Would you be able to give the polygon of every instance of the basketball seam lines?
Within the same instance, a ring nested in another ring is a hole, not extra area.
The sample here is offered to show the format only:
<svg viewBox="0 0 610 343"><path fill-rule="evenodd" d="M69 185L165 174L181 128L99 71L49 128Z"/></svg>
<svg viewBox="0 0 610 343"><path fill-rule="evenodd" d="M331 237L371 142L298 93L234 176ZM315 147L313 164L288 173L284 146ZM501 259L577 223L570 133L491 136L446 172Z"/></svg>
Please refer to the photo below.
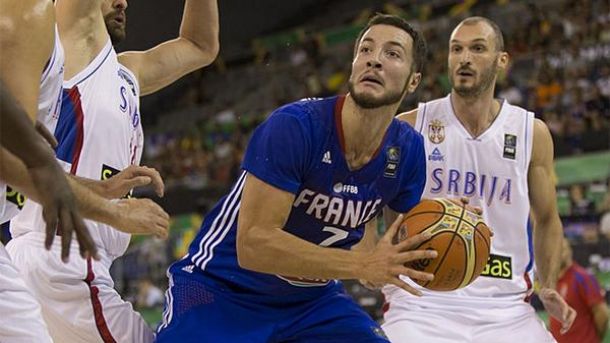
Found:
<svg viewBox="0 0 610 343"><path fill-rule="evenodd" d="M457 233L457 231L465 213L465 206L466 205L462 206L462 211L457 224L456 225L453 235L445 251L445 253L442 257L435 270L433 274L436 274L438 270L441 266L444 261L453 242ZM444 203L443 205L443 211L445 214L447 209ZM431 281L427 281L425 285L423 286L425 287L429 285Z"/></svg>

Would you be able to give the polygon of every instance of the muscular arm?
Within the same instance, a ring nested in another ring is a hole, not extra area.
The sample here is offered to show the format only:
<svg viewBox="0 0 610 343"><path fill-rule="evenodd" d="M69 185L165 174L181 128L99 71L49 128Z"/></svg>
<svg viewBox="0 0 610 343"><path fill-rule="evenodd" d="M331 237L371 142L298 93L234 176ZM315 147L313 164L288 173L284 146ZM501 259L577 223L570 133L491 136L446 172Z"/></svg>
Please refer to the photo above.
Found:
<svg viewBox="0 0 610 343"><path fill-rule="evenodd" d="M609 317L608 306L604 300L598 304L594 305L592 308L593 317L596 330L599 337L602 341L604 337L608 328L608 323Z"/></svg>
<svg viewBox="0 0 610 343"><path fill-rule="evenodd" d="M51 55L54 42L54 26L55 18L53 4L50 0L3 0L0 4L0 49L1 53L0 64L0 74L4 83L8 90L16 99L30 119L34 122L37 114L40 80L43 69Z"/></svg>
<svg viewBox="0 0 610 343"><path fill-rule="evenodd" d="M534 256L539 278L542 286L554 290L559 271L560 251L557 247L561 247L563 234L562 225L557 211L555 186L553 182L553 144L549 130L543 122L536 119L534 125L534 131L532 155L528 173L529 194L531 206L531 211L534 222L533 238L534 242Z"/></svg>
<svg viewBox="0 0 610 343"><path fill-rule="evenodd" d="M237 242L237 253L239 264L244 268L260 272L315 279L357 279L360 261L364 260L365 252L333 248L321 247L283 231L284 226L291 210L294 199L293 194L274 187L262 181L251 174L247 174L241 201L240 214L238 219Z"/></svg>
<svg viewBox="0 0 610 343"><path fill-rule="evenodd" d="M242 195L237 233L237 255L239 264L244 268L265 273L313 279L360 279L374 285L393 284L417 295L421 293L399 279L398 274L406 275L414 279L431 280L433 275L416 271L404 266L406 262L417 259L437 257L435 252L421 250L409 251L430 237L425 235L418 235L396 244L391 244L391 238L397 233L399 221L394 222L383 236L370 251L359 250L355 251L319 246L301 239L282 230L292 207L294 195L274 187L248 173Z"/></svg>
<svg viewBox="0 0 610 343"><path fill-rule="evenodd" d="M85 218L107 224L116 228L121 231L134 234L154 234L160 237L167 237L168 216L161 208L148 199L133 199L126 203L111 202L92 191L74 178L67 178L69 186L73 193L77 203L78 210ZM0 178L30 199L36 202L40 202L41 196L22 161L4 149L0 148Z"/></svg>
<svg viewBox="0 0 610 343"><path fill-rule="evenodd" d="M119 61L131 70L138 79L142 95L153 93L172 83L179 78L189 73L213 62L218 54L219 49L218 34L219 30L218 17L218 8L216 0L186 0L185 7L179 37L161 44L151 49L141 52L126 52L119 55Z"/></svg>

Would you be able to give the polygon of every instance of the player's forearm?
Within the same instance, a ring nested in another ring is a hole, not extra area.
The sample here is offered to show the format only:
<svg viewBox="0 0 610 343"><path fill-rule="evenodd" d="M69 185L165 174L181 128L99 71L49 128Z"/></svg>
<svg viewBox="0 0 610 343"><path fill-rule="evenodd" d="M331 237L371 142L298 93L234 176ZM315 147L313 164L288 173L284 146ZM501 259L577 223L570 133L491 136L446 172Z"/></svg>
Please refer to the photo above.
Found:
<svg viewBox="0 0 610 343"><path fill-rule="evenodd" d="M32 180L29 175L27 168L23 162L4 148L0 147L0 179L8 184L14 189L35 201L39 200L38 191L34 186Z"/></svg>
<svg viewBox="0 0 610 343"><path fill-rule="evenodd" d="M116 205L115 204L92 191L81 183L82 177L79 181L74 178L68 178L68 181L76 199L80 213L86 218L95 221L114 226L117 219Z"/></svg>
<svg viewBox="0 0 610 343"><path fill-rule="evenodd" d="M238 230L237 253L239 264L244 268L264 273L312 279L358 279L359 262L363 260L366 253L335 248L321 247L301 239L280 229L256 228L250 228L246 238L242 237Z"/></svg>
<svg viewBox="0 0 610 343"><path fill-rule="evenodd" d="M85 178L70 174L68 174L70 179L72 179L82 186L100 196L105 198L109 198L106 195L106 188L104 182L96 180Z"/></svg>
<svg viewBox="0 0 610 343"><path fill-rule="evenodd" d="M540 281L541 287L554 289L559 275L560 248L562 244L562 239L563 235L561 222L558 216L548 216L550 217L535 223L533 235L534 243L534 255L538 276Z"/></svg>
<svg viewBox="0 0 610 343"><path fill-rule="evenodd" d="M117 214L116 207L113 203L92 192L87 188L72 178L68 178L69 184L73 192L77 202L79 211L85 218L111 225L115 224ZM22 161L4 149L0 149L0 178L28 198L35 202L40 202L40 196L30 176L27 168Z"/></svg>
<svg viewBox="0 0 610 343"><path fill-rule="evenodd" d="M202 65L210 64L214 60L218 54L219 48L219 21L217 0L186 0L182 23L180 29L180 37L188 40L197 46L201 53L202 61Z"/></svg>

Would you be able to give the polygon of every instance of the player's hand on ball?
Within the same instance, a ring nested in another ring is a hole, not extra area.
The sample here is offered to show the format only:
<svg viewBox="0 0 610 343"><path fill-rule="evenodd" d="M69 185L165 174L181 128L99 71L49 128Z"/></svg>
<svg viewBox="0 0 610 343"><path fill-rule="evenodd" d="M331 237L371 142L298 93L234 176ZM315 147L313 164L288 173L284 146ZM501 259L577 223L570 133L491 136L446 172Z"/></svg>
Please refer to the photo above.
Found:
<svg viewBox="0 0 610 343"><path fill-rule="evenodd" d="M120 199L115 204L117 207L116 223L111 224L121 231L132 234L149 235L153 235L164 240L168 237L169 221L169 215L158 205L150 199Z"/></svg>
<svg viewBox="0 0 610 343"><path fill-rule="evenodd" d="M575 319L577 313L573 308L568 305L558 292L550 288L542 288L538 294L540 299L549 315L558 320L561 324L561 334L565 334L571 327Z"/></svg>
<svg viewBox="0 0 610 343"><path fill-rule="evenodd" d="M156 169L142 166L131 165L116 175L104 181L103 182L104 196L110 199L122 198L134 188L150 185L154 187L155 191L158 196L162 197L164 193L164 184L160 175Z"/></svg>
<svg viewBox="0 0 610 343"><path fill-rule="evenodd" d="M484 213L481 207L477 206L473 206L469 205L470 199L471 198L466 197L465 197L458 198L448 198L446 199L460 206L465 206L466 210L474 213L480 216ZM490 232L490 234L493 238L493 229L489 226Z"/></svg>
<svg viewBox="0 0 610 343"><path fill-rule="evenodd" d="M363 262L361 279L374 287L387 284L392 284L397 286L414 295L421 296L421 292L412 287L400 279L400 275L404 275L414 279L429 281L433 279L433 275L429 273L420 272L405 266L406 263L416 260L425 259L431 259L437 257L437 252L432 250L411 250L430 238L430 234L419 234L395 244L393 242L393 238L397 233L403 221L403 215L399 215L398 217Z"/></svg>

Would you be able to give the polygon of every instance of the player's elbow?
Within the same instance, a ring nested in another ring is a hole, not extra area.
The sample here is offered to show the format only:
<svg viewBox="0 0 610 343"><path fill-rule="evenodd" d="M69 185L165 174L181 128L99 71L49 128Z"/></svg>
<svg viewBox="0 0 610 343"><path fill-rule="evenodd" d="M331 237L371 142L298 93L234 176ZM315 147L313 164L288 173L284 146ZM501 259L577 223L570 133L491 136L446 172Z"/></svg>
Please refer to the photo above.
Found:
<svg viewBox="0 0 610 343"><path fill-rule="evenodd" d="M218 38L216 38L203 42L199 42L192 40L191 42L196 48L198 52L197 55L197 67L200 68L208 65L215 61L218 55L220 50L220 46Z"/></svg>
<svg viewBox="0 0 610 343"><path fill-rule="evenodd" d="M257 249L256 228L254 227L249 228L239 227L237 232L236 245L237 260L240 267L245 269L257 271L261 271L261 266L259 265L261 260L256 258L257 251L261 249Z"/></svg>

